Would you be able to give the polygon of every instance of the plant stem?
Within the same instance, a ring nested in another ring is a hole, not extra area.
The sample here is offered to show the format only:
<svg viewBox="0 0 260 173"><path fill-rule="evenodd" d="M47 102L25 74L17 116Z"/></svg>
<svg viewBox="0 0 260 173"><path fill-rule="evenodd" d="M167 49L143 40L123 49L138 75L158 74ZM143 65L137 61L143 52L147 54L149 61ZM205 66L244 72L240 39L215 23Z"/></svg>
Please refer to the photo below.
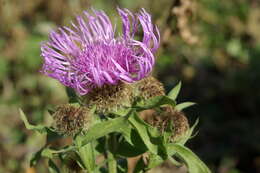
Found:
<svg viewBox="0 0 260 173"><path fill-rule="evenodd" d="M112 154L109 150L107 154L108 154L108 172L111 173L117 173L117 163L115 158L113 154L113 152Z"/></svg>
<svg viewBox="0 0 260 173"><path fill-rule="evenodd" d="M108 167L108 172L111 173L117 173L117 162L115 157L113 153L115 152L116 147L117 143L116 138L114 134L112 134L107 136L107 151Z"/></svg>

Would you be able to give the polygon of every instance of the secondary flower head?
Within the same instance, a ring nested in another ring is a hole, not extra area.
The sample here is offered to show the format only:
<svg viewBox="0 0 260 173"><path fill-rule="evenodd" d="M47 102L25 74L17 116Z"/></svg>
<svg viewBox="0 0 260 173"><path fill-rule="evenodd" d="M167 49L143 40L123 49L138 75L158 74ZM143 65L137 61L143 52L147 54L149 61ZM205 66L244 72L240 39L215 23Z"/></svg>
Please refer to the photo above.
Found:
<svg viewBox="0 0 260 173"><path fill-rule="evenodd" d="M172 142L176 142L184 137L189 129L189 124L187 119L184 113L176 110L170 106L165 106L160 108L160 110L146 110L142 112L141 112L140 116L149 124L157 128L160 132L164 133L165 132L171 133L169 140Z"/></svg>
<svg viewBox="0 0 260 173"><path fill-rule="evenodd" d="M68 104L64 104L66 105L60 105L56 110L54 114L52 115L54 120L54 126L56 131L61 134L66 135L74 135L82 130L87 130L91 121L91 114L89 109L85 107L81 107L76 105Z"/></svg>
<svg viewBox="0 0 260 173"><path fill-rule="evenodd" d="M154 64L154 54L159 45L159 30L152 24L151 17L143 8L140 12L133 14L126 9L117 9L122 21L122 34L115 34L115 29L107 15L102 11L93 10L93 15L85 11L83 15L76 17L76 23L71 23L71 27L61 27L56 31L52 31L49 36L49 40L41 45L41 55L44 59L44 63L41 72L60 81L64 85L75 89L79 94L84 95L95 88L99 88L105 85L115 85L122 81L130 83L140 80L149 75ZM141 27L144 35L139 41L135 39L136 34Z"/></svg>
<svg viewBox="0 0 260 173"><path fill-rule="evenodd" d="M136 95L140 97L145 100L152 98L152 97L161 96L165 95L165 90L162 83L157 80L157 79L152 76L149 76L141 80L136 83L135 82L136 91Z"/></svg>

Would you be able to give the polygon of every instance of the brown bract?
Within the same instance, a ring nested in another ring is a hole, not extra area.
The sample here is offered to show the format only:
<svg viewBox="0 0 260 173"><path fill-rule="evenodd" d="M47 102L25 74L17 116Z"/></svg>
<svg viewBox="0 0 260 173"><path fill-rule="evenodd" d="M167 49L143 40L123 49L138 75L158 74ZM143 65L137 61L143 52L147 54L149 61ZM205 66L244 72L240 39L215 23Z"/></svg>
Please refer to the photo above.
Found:
<svg viewBox="0 0 260 173"><path fill-rule="evenodd" d="M64 135L73 135L77 133L81 130L83 129L87 129L90 121L89 109L85 107L81 107L69 104L65 104L58 107L53 115L54 122L54 126L57 131L58 132Z"/></svg>
<svg viewBox="0 0 260 173"><path fill-rule="evenodd" d="M110 112L114 112L121 108L131 106L131 104L133 100L134 95L133 94L133 87L131 84L123 83L125 82L121 82L116 85L105 85L100 88L96 88L91 91L91 92L84 96L84 104L88 107L96 106L96 110L97 112L105 114Z"/></svg>
<svg viewBox="0 0 260 173"><path fill-rule="evenodd" d="M146 122L152 126L157 128L160 132L169 132L169 128L173 130L173 133L171 137L171 141L175 141L180 137L185 134L185 133L189 128L188 120L187 119L184 113L173 109L171 106L166 106L168 107L162 107L160 111L152 110L146 110L141 112L140 114L141 118L145 120Z"/></svg>
<svg viewBox="0 0 260 173"><path fill-rule="evenodd" d="M156 96L160 96L165 95L165 90L162 83L157 80L157 79L152 76L149 76L136 83L137 92L140 97L146 100Z"/></svg>

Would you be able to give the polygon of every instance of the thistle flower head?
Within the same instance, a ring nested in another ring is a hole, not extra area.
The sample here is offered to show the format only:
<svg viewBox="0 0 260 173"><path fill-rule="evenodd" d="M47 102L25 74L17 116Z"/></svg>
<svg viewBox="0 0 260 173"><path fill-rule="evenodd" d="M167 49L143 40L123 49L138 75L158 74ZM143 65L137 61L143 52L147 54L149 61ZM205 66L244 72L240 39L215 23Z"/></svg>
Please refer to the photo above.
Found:
<svg viewBox="0 0 260 173"><path fill-rule="evenodd" d="M59 81L66 86L73 88L81 95L84 95L95 88L100 88L105 85L115 85L122 81L130 83L140 80L148 75L151 71L154 64L154 54L159 45L159 34L158 30L152 23L150 15L143 9L138 13L133 14L126 9L117 9L123 24L122 34L115 34L115 29L107 15L102 11L93 10L93 14L86 12L81 16L76 17L76 23L71 23L71 27L61 27L56 31L52 31L49 36L49 40L41 45L41 49L44 62L41 72ZM137 40L134 38L141 25L143 32L143 36L141 40Z"/></svg>

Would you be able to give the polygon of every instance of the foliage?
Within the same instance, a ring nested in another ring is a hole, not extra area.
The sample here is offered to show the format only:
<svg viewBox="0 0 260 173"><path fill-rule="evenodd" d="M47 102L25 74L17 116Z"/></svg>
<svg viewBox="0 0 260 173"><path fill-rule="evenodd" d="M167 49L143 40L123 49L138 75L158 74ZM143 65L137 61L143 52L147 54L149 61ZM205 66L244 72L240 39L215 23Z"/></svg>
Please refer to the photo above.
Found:
<svg viewBox="0 0 260 173"><path fill-rule="evenodd" d="M118 115L117 112L112 113L119 116L97 122L86 131L83 131L74 136L72 144L60 149L52 149L47 145L38 151L31 159L31 164L35 165L40 158L44 157L48 159L49 167L49 172L57 173L61 171L59 169L55 164L54 160L61 157L67 153L74 152L80 156L74 161L81 163L82 169L86 170L89 172L100 172L101 170L106 168L105 165L99 165L95 163L98 156L96 153L99 153L95 146L100 145L103 149L104 157L107 153L108 157L103 161L108 163L108 172L113 173L119 171L119 166L116 165L120 160L127 159L129 155L126 150L125 145L131 146L131 156L136 156L147 153L149 156L148 164L144 164L135 169L135 173L147 171L159 165L165 160L170 159L174 156L184 161L187 166L190 173L210 173L210 171L204 163L190 150L184 146L186 142L191 136L195 126L190 128L182 137L181 139L171 143L169 139L170 136L167 137L167 132L162 133L155 127L151 126L145 122L138 116L138 112L149 109L156 109L166 105L176 106L175 102L180 90L180 84L178 84L169 94L168 96L156 96L141 104L140 101L136 101L127 111L125 115ZM46 134L47 137L56 133L51 128L40 125L35 126L30 124L26 118L22 110L20 110L21 117L24 122L27 129L36 131L42 134ZM128 168L120 164L120 170L126 173ZM112 158L116 164L114 169L111 169L110 164ZM98 140L103 138L108 144L111 139L113 142L107 145ZM71 91L67 93L69 97L75 97L76 95L71 93ZM141 139L141 144L136 142L137 139ZM98 114L94 114L95 118L99 118ZM152 160L157 157L161 159ZM119 156L117 151L121 151ZM72 98L68 99L74 102ZM140 150L143 152L134 152ZM65 161L63 164L68 165ZM120 145L120 143L124 143L124 145ZM109 157L110 153L113 157ZM185 104L187 108L189 105Z"/></svg>

